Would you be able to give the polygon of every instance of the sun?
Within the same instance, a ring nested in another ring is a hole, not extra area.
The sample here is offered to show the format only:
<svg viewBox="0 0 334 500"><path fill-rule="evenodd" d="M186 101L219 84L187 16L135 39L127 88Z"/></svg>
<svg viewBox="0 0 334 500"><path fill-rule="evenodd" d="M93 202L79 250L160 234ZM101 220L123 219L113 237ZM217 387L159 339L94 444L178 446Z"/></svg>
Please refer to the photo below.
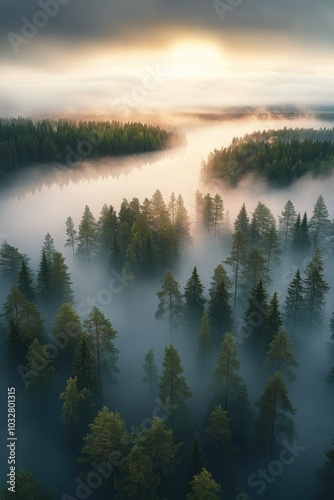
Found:
<svg viewBox="0 0 334 500"><path fill-rule="evenodd" d="M222 76L226 67L226 57L221 48L211 42L203 40L198 40L188 41L184 40L174 44L167 50L166 57L166 63L170 70L170 74L171 78L186 80L203 79L216 79Z"/></svg>

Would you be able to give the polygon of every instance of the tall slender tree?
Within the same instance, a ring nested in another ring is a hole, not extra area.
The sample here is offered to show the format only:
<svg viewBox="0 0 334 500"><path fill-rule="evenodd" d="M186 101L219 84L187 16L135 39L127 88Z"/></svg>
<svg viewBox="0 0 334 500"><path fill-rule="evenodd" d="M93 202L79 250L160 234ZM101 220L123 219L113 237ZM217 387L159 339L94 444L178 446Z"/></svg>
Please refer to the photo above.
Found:
<svg viewBox="0 0 334 500"><path fill-rule="evenodd" d="M151 404L153 408L155 394L156 394L158 378L158 370L155 361L155 356L154 352L151 347L146 354L143 367L143 374L144 372L143 382L147 383L149 384Z"/></svg>
<svg viewBox="0 0 334 500"><path fill-rule="evenodd" d="M304 290L303 281L301 276L300 269L298 268L292 280L289 284L285 300L285 305L284 307L285 311L284 316L286 325L292 336L294 337L296 333L300 328L302 324L303 315L305 311L304 300Z"/></svg>
<svg viewBox="0 0 334 500"><path fill-rule="evenodd" d="M78 232L78 238L77 255L83 256L87 261L91 260L96 253L97 243L96 235L97 237L97 225L96 220L87 204L79 225Z"/></svg>
<svg viewBox="0 0 334 500"><path fill-rule="evenodd" d="M212 353L212 342L211 335L210 331L211 331L208 313L205 310L201 319L201 323L199 332L198 337L198 347L197 356L201 364L202 372L203 372L207 369L209 359Z"/></svg>
<svg viewBox="0 0 334 500"><path fill-rule="evenodd" d="M202 284L196 267L194 267L191 277L187 280L186 285L184 288L184 299L185 303L184 308L185 314L185 318L190 327L191 335L198 329L201 317L202 317L204 309L205 300L203 296L204 287Z"/></svg>
<svg viewBox="0 0 334 500"><path fill-rule="evenodd" d="M65 223L66 229L66 233L67 239L66 237L65 247L69 247L72 248L73 256L74 258L76 248L77 240L77 232L75 229L74 223L72 217L68 216Z"/></svg>
<svg viewBox="0 0 334 500"><path fill-rule="evenodd" d="M238 356L236 345L233 335L229 332L225 336L224 340L221 344L221 349L217 361L216 367L213 374L213 384L216 400L218 402L223 406L224 410L227 410L231 398L237 391L240 381L239 373L240 363Z"/></svg>
<svg viewBox="0 0 334 500"><path fill-rule="evenodd" d="M179 289L179 285L173 276L170 270L168 270L161 281L162 285L161 290L157 294L159 301L158 308L155 314L155 318L158 319L162 318L163 316L167 316L169 322L170 334L171 339L172 337L173 329L178 323L180 321L183 310L183 305L182 296Z"/></svg>
<svg viewBox="0 0 334 500"><path fill-rule="evenodd" d="M266 354L265 362L265 366L271 367L275 372L279 372L283 376L290 382L294 381L297 378L291 368L296 368L299 366L294 355L293 350L293 344L285 330L280 330L274 337L272 341Z"/></svg>
<svg viewBox="0 0 334 500"><path fill-rule="evenodd" d="M311 330L320 326L322 319L325 302L325 298L330 288L324 277L324 267L320 249L316 248L312 259L306 268L304 282L304 297L305 315Z"/></svg>

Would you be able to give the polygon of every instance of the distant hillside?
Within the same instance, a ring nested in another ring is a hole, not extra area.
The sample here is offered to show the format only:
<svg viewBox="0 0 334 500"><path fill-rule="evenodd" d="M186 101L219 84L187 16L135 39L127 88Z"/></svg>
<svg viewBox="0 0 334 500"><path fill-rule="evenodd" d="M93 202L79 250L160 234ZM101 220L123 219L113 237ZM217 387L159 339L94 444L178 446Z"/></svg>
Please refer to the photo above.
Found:
<svg viewBox="0 0 334 500"><path fill-rule="evenodd" d="M202 178L206 183L219 179L234 187L249 174L268 182L270 186L281 187L286 186L310 172L315 177L333 174L334 168L334 128L317 130L311 129L285 129L279 130L260 131L245 135L243 138L234 138L230 146L226 148L212 152L202 166Z"/></svg>
<svg viewBox="0 0 334 500"><path fill-rule="evenodd" d="M175 144L182 144L186 138L175 133L164 130L157 126L153 126L140 123L122 123L115 121L87 121L75 122L63 120L55 121L46 120L35 122L30 119L0 119L0 180L8 179L33 164L44 164L46 170L49 164L57 162L73 168L77 162L89 159L111 156L120 156L151 152L165 149Z"/></svg>

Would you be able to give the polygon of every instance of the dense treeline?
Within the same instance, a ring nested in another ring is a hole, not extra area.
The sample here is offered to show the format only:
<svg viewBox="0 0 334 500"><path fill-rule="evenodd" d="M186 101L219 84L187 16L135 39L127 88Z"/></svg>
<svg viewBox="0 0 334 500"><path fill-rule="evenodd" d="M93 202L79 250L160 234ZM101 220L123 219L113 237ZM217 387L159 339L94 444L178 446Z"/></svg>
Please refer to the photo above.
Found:
<svg viewBox="0 0 334 500"><path fill-rule="evenodd" d="M127 155L161 150L167 148L176 143L181 143L185 139L172 132L167 132L159 127L138 123L122 123L115 121L92 121L72 122L65 120L53 122L46 120L34 122L30 119L0 119L0 179L3 179L17 172L21 171L27 166L33 164L44 164L58 162L72 167L77 162L90 158Z"/></svg>
<svg viewBox="0 0 334 500"><path fill-rule="evenodd" d="M158 189L149 200L123 200L119 211L105 204L97 220L87 205L77 229L71 217L66 220L66 244L72 251L74 261L94 273L101 264L107 277L116 276L133 290L127 296L130 314L135 308L135 302L149 280L156 295L155 319L167 321L170 342L164 347L163 360L158 363L153 348L149 348L141 361L142 371L136 375L142 380L144 415L153 415L140 421L137 411L120 414L114 404L112 389L118 385L120 358L128 356L131 345L126 345L122 352L117 346L119 335L107 313L92 303L84 315L74 304L73 284L65 257L56 249L52 236L47 233L42 246L38 270L31 269L29 257L5 241L0 248L0 277L3 289L8 292L3 305L1 329L2 355L8 378L16 386L21 418L33 422L21 452L20 464L40 477L43 463L31 468L29 449L37 446L42 457L50 451L49 443L37 439L46 421L68 463L76 480L63 479L61 499L68 500L84 494L98 499L143 500L166 498L194 500L227 498L245 500L251 498L244 492L243 471L254 470L254 462L265 467L268 486L276 477L274 468L266 468L277 459L285 442L290 464L295 458L293 440L298 434L294 418L297 411L290 396L291 385L298 380L298 367L304 367L304 349L326 328L330 333L328 382L334 383L334 311L329 322L325 311L329 290L325 269L333 249L334 226L322 195L316 201L312 214L299 214L290 199L283 207L277 222L269 207L260 202L250 215L243 203L230 231L221 195L195 194L196 224L194 238L204 233L207 247L228 248L228 256L212 269L210 285L206 289L197 268L180 284L176 278L178 258L192 243L189 218L181 197L172 194L167 204ZM32 475L22 470L17 475L17 490L23 499L27 488L34 492L34 500L53 498ZM325 491L329 498L333 492L334 476L333 449L329 449L318 475L330 482ZM182 339L195 373L191 384L186 374L178 343ZM276 289L276 276L287 272L282 262L290 262L292 271L284 293ZM207 405L204 414L190 403L199 393L201 406ZM253 367L249 381L244 368L246 362ZM128 395L130 386L122 384L121 393ZM161 333L155 327L149 340ZM250 388L258 397L249 397ZM248 482L246 488L256 487ZM1 498L8 498L8 491Z"/></svg>
<svg viewBox="0 0 334 500"><path fill-rule="evenodd" d="M202 177L205 182L210 182L219 178L231 186L237 186L240 181L250 174L266 181L272 187L285 187L308 173L315 176L329 175L333 173L334 165L334 129L288 129L279 130L270 130L247 135L242 139L233 139L231 146L216 150L203 162L202 171Z"/></svg>

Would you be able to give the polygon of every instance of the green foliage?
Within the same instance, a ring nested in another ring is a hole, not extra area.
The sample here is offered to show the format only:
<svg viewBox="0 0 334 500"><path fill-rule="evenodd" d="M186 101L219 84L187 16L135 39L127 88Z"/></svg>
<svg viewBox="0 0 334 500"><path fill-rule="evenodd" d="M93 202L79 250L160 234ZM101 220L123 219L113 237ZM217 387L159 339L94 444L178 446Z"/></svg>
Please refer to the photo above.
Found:
<svg viewBox="0 0 334 500"><path fill-rule="evenodd" d="M92 339L85 333L80 335L76 349L73 364L73 375L77 378L79 390L86 389L90 391L93 395L98 397L100 395L101 387L101 382L97 370L96 362L94 358L93 352Z"/></svg>
<svg viewBox="0 0 334 500"><path fill-rule="evenodd" d="M208 312L211 326L213 331L216 342L220 343L225 333L231 329L232 323L232 310L230 304L230 295L231 281L227 275L225 268L220 264L214 269L214 273L209 291L209 297L210 295Z"/></svg>
<svg viewBox="0 0 334 500"><path fill-rule="evenodd" d="M150 392L151 403L153 407L154 398L156 391L157 387L158 371L157 367L155 363L155 357L154 352L151 347L146 354L143 367L143 374L144 372L143 382L147 383L149 384Z"/></svg>
<svg viewBox="0 0 334 500"><path fill-rule="evenodd" d="M162 285L161 290L157 294L159 301L158 308L155 314L155 318L159 319L165 316L168 318L170 329L170 334L172 337L173 327L177 326L181 318L183 311L183 305L182 296L179 289L179 285L173 276L170 270L168 270L161 281Z"/></svg>
<svg viewBox="0 0 334 500"><path fill-rule="evenodd" d="M24 259L23 258L21 265L18 277L18 282L17 287L29 301L34 302L36 297L35 291L33 285L32 272Z"/></svg>
<svg viewBox="0 0 334 500"><path fill-rule="evenodd" d="M0 248L0 276L3 281L7 281L14 286L17 282L17 281L22 264L23 260L27 265L28 258L24 255L19 252L17 248L12 246L5 241Z"/></svg>
<svg viewBox="0 0 334 500"><path fill-rule="evenodd" d="M326 457L326 461L322 467L318 472L319 476L325 481L334 482L334 439L332 442L333 448L330 449L325 452Z"/></svg>
<svg viewBox="0 0 334 500"><path fill-rule="evenodd" d="M186 321L189 324L191 333L198 329L201 318L203 314L205 301L203 294L204 288L202 284L196 267L194 267L191 277L187 280L186 285L184 288L184 299L185 303L184 308Z"/></svg>
<svg viewBox="0 0 334 500"><path fill-rule="evenodd" d="M89 425L90 431L84 438L84 445L82 449L82 455L79 460L79 462L87 463L107 461L110 460L113 464L113 460L117 460L124 455L128 447L129 437L124 421L119 412L110 412L105 405L99 412L93 422Z"/></svg>
<svg viewBox="0 0 334 500"><path fill-rule="evenodd" d="M55 498L52 493L44 490L42 490L42 482L36 479L29 473L22 469L16 472L16 476L15 493L8 491L7 486L0 492L0 496L1 500L11 500L14 496L16 500L51 500Z"/></svg>
<svg viewBox="0 0 334 500"><path fill-rule="evenodd" d="M200 436L198 432L196 432L193 439L191 445L191 449L187 461L187 477L190 479L194 477L195 475L200 473L202 469L205 465L204 452L203 445L201 441Z"/></svg>
<svg viewBox="0 0 334 500"><path fill-rule="evenodd" d="M148 125L135 122L122 124L116 121L78 121L80 122L62 120L56 121L34 121L27 119L20 118L16 119L0 119L0 171L2 180L25 168L26 164L43 164L44 169L50 168L46 164L58 162L74 168L76 163L86 159L110 156L117 156L162 150L169 147L172 142L180 144L184 143L184 137L174 132L168 132L157 126Z"/></svg>
<svg viewBox="0 0 334 500"><path fill-rule="evenodd" d="M97 224L95 219L88 205L86 205L84 212L79 225L77 242L78 240L77 255L84 257L88 261L95 255L97 246Z"/></svg>
<svg viewBox="0 0 334 500"><path fill-rule="evenodd" d="M303 282L299 268L298 268L293 278L288 287L287 293L286 295L284 308L285 310L284 316L287 327L293 337L294 337L297 331L300 331L305 310L304 303L304 289Z"/></svg>
<svg viewBox="0 0 334 500"><path fill-rule="evenodd" d="M224 466L225 470L230 467L236 451L232 441L232 434L230 426L230 419L228 416L228 412L222 409L221 405L218 405L210 414L208 420L208 425L206 432L214 451L216 474L220 465Z"/></svg>
<svg viewBox="0 0 334 500"><path fill-rule="evenodd" d="M247 135L242 139L234 139L231 145L211 153L202 167L202 176L203 180L221 179L229 185L234 187L238 185L240 181L250 174L267 181L270 186L279 187L287 186L307 173L311 173L314 177L326 175L330 175L333 171L334 145L332 137L333 130L327 129L317 130L297 129L285 129L260 132L251 135Z"/></svg>
<svg viewBox="0 0 334 500"><path fill-rule="evenodd" d="M203 373L207 367L207 365L212 353L212 340L210 331L211 331L210 325L209 318L207 311L204 311L203 315L201 319L201 323L198 336L198 345L197 356L200 362L202 371Z"/></svg>
<svg viewBox="0 0 334 500"><path fill-rule="evenodd" d="M99 378L106 373L114 376L114 374L118 372L116 365L118 358L119 351L114 345L113 341L117 338L117 333L110 322L98 307L94 306L88 317L84 322L83 327L85 331L89 336L93 346L96 360L97 373Z"/></svg>
<svg viewBox="0 0 334 500"><path fill-rule="evenodd" d="M296 378L295 374L291 371L291 367L295 368L299 366L295 358L293 351L293 345L289 337L287 332L284 330L280 330L274 337L272 341L266 354L265 365L271 367L275 372L279 372L283 376L284 376L291 382L295 380Z"/></svg>
<svg viewBox="0 0 334 500"><path fill-rule="evenodd" d="M28 381L26 387L27 392L42 400L45 398L53 384L55 379L55 369L45 346L41 345L36 338L29 347L27 355L27 362L29 370L26 375Z"/></svg>
<svg viewBox="0 0 334 500"><path fill-rule="evenodd" d="M213 384L216 400L220 402L225 410L227 410L230 399L232 397L237 393L237 389L240 382L239 372L240 364L235 341L233 336L229 331L221 344L221 349L218 356L216 367L213 374Z"/></svg>
<svg viewBox="0 0 334 500"><path fill-rule="evenodd" d="M221 489L219 484L214 481L210 473L204 467L199 474L195 475L191 483L192 492L187 495L187 500L219 500L221 497Z"/></svg>
<svg viewBox="0 0 334 500"><path fill-rule="evenodd" d="M289 399L287 390L280 373L276 372L269 380L265 390L256 403L259 412L255 420L255 425L257 440L263 447L269 451L271 457L279 436L284 436L291 440L295 433L294 428L294 424L289 415L293 415L296 411L293 407Z"/></svg>
<svg viewBox="0 0 334 500"><path fill-rule="evenodd" d="M321 324L325 302L325 298L330 288L324 277L324 267L320 249L316 248L312 259L307 266L305 272L305 276L303 285L304 287L304 298L305 316L311 329L317 327Z"/></svg>

